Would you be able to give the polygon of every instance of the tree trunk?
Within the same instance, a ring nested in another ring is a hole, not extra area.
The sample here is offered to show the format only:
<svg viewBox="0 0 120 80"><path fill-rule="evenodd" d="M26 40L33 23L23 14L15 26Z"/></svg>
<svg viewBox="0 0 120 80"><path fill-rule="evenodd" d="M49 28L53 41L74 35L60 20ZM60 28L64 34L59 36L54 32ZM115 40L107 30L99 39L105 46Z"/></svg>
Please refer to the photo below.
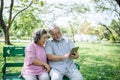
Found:
<svg viewBox="0 0 120 80"><path fill-rule="evenodd" d="M72 36L74 44L75 42L74 35L74 31L72 26L71 25Z"/></svg>
<svg viewBox="0 0 120 80"><path fill-rule="evenodd" d="M116 0L117 3L120 7L120 0Z"/></svg>
<svg viewBox="0 0 120 80"><path fill-rule="evenodd" d="M11 45L10 40L9 33L9 29L5 29L3 30L4 34L5 44L10 45Z"/></svg>
<svg viewBox="0 0 120 80"><path fill-rule="evenodd" d="M112 36L113 41L116 42L116 40L111 30L105 25L101 24L103 26L107 29Z"/></svg>
<svg viewBox="0 0 120 80"><path fill-rule="evenodd" d="M9 35L9 30L13 22L17 15L24 11L30 7L32 5L33 1L31 0L30 4L25 8L16 13L14 17L13 18L12 20L12 13L14 2L14 0L11 0L10 8L9 12L11 12L9 14L8 25L7 27L3 18L3 14L4 4L4 0L1 0L0 3L0 27L2 27L4 34L5 44L10 45L11 45ZM7 2L7 1L6 0L6 2Z"/></svg>

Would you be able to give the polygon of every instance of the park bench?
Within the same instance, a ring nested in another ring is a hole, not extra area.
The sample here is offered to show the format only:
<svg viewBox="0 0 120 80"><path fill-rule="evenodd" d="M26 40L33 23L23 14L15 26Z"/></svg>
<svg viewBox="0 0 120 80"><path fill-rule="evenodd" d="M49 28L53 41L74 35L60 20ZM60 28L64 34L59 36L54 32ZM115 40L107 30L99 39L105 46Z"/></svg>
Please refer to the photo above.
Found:
<svg viewBox="0 0 120 80"><path fill-rule="evenodd" d="M24 79L17 77L21 74L20 73L21 68L18 72L18 70L16 71L15 69L20 69L18 67L22 68L23 64L24 52L25 47L23 46L4 46L3 49L3 56L4 60L2 68L2 76L3 80L8 80L6 79L11 80L24 80ZM12 69L12 71L6 71L9 69ZM13 71L13 69L15 71L14 73Z"/></svg>
<svg viewBox="0 0 120 80"><path fill-rule="evenodd" d="M22 78L18 76L20 76L20 72L22 68L23 64L24 60L23 62L25 54L24 51L25 47L23 46L4 46L3 49L3 55L4 61L2 67L2 79L5 80L25 80ZM7 71L8 69L12 69L11 68L15 68L17 69L13 71L13 69L11 71ZM76 65L79 70L80 67L77 63ZM64 77L64 80L70 80L66 77Z"/></svg>

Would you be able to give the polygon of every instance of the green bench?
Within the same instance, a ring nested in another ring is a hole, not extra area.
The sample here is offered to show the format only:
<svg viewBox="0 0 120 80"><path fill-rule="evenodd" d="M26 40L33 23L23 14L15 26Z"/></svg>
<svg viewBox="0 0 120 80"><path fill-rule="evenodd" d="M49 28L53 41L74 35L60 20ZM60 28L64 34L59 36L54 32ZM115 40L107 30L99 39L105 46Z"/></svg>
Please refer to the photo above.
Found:
<svg viewBox="0 0 120 80"><path fill-rule="evenodd" d="M16 69L22 68L23 64L24 55L24 51L25 47L23 46L4 46L3 49L3 56L4 60L2 68L2 76L3 80L8 80L6 79L11 80L24 80L24 79L17 77L20 75L20 71L21 69L18 71L15 70L16 72L10 70L9 72L8 69L13 69L11 68Z"/></svg>
<svg viewBox="0 0 120 80"><path fill-rule="evenodd" d="M25 55L24 51L25 47L23 46L4 46L3 49L3 55L4 61L2 67L2 79L5 80L24 80L24 79L19 77L21 69L22 69L24 57ZM80 67L77 63L76 65L79 70L80 68ZM66 77L64 77L64 80L70 80ZM15 68L14 72L13 69L11 70L8 69L12 69L10 68Z"/></svg>

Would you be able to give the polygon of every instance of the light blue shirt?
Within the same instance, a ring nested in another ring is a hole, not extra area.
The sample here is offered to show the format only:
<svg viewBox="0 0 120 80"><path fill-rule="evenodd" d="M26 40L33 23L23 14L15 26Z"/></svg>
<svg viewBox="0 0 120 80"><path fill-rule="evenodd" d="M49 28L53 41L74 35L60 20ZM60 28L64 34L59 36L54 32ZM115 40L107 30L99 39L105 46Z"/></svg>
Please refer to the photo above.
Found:
<svg viewBox="0 0 120 80"><path fill-rule="evenodd" d="M45 51L46 49L46 54L62 55L64 55L69 52L71 51L71 50L74 46L73 42L69 39L67 38L61 38L61 40L57 41L52 40L54 39L50 39L46 42ZM72 59L70 58L67 59L58 61L50 61L49 59L49 64L51 67L52 68L56 69L62 73L63 75L66 71L66 70L70 72L73 72L76 67Z"/></svg>

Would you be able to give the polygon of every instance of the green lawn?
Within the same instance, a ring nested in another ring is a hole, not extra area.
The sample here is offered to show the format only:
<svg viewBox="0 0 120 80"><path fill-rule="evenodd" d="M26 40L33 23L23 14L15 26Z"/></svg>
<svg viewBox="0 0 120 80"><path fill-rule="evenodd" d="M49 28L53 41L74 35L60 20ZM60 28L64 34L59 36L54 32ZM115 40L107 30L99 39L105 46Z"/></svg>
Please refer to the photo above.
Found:
<svg viewBox="0 0 120 80"><path fill-rule="evenodd" d="M79 53L80 56L78 60L74 60L77 62L81 65L81 69L80 70L83 75L84 79L87 80L120 80L120 44L107 43L101 44L84 43L80 43L76 45L80 46Z"/></svg>
<svg viewBox="0 0 120 80"><path fill-rule="evenodd" d="M85 80L120 80L120 44L116 43L101 43L103 44L97 43L99 44L95 43L76 43L76 47L77 46L81 47L79 49L79 59L75 60L74 61L78 63L79 65L80 63L80 70L83 75L84 79ZM5 44L1 43L0 44L0 66L2 67L3 58L2 57L2 46ZM16 45L26 45L26 43L13 43ZM0 79L2 75L1 67L0 70ZM14 68L13 71L15 70Z"/></svg>

